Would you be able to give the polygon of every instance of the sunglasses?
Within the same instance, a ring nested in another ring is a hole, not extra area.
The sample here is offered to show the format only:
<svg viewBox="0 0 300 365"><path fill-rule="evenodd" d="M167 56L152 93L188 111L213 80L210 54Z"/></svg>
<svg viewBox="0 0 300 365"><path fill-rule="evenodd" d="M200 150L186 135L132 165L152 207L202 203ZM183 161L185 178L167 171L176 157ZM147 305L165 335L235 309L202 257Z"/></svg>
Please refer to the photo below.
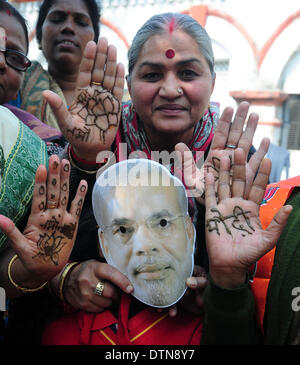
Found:
<svg viewBox="0 0 300 365"><path fill-rule="evenodd" d="M8 49L4 50L0 49L0 52L3 52L7 65L18 71L25 72L31 64L31 61L22 53L16 50Z"/></svg>

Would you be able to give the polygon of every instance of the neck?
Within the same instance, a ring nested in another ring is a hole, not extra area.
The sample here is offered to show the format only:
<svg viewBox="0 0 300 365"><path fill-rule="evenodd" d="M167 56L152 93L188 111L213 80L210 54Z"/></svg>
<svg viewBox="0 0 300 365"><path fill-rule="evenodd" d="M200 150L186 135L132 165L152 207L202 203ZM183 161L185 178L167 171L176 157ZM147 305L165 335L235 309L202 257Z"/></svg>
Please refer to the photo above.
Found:
<svg viewBox="0 0 300 365"><path fill-rule="evenodd" d="M163 133L154 131L144 126L148 141L149 141L151 151L167 151L171 154L175 149L175 145L180 142L182 142L187 145L191 142L193 135L194 129L179 133Z"/></svg>
<svg viewBox="0 0 300 365"><path fill-rule="evenodd" d="M76 73L69 74L60 72L60 71L49 68L49 72L50 74L60 87L66 99L68 106L72 103L74 97L74 93L76 88L78 74Z"/></svg>

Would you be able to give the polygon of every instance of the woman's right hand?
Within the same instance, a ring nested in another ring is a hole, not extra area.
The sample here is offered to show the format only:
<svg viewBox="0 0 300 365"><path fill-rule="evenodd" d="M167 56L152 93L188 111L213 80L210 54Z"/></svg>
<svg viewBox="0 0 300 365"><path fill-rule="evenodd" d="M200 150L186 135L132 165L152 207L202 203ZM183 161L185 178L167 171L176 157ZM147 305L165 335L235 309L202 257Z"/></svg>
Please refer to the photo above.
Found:
<svg viewBox="0 0 300 365"><path fill-rule="evenodd" d="M129 294L133 293L133 287L129 280L119 271L111 265L94 260L88 260L75 267L67 277L64 286L64 297L69 304L74 308L90 312L100 312L110 307L114 301L116 301L120 298L121 290ZM101 296L95 293L96 285L100 282L104 283L104 288Z"/></svg>
<svg viewBox="0 0 300 365"><path fill-rule="evenodd" d="M121 105L123 94L125 75L124 67L121 63L117 63L117 50L115 46L109 45L107 39L103 37L96 43L92 41L88 42L80 66L74 100L68 110L58 95L49 90L45 91L43 95L52 108L62 132L72 146L76 155L85 160L92 161L96 161L97 156L100 151L109 150L115 138L121 115Z"/></svg>

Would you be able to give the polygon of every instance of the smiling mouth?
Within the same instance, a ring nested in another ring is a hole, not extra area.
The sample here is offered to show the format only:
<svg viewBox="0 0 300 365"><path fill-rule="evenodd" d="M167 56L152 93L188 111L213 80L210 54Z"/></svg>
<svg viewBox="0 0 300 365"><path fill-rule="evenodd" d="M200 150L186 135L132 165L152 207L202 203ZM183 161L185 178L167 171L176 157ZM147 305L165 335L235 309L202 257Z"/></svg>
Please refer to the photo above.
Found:
<svg viewBox="0 0 300 365"><path fill-rule="evenodd" d="M72 41L68 40L65 40L58 42L57 45L63 48L71 49L72 48L78 48L78 46Z"/></svg>

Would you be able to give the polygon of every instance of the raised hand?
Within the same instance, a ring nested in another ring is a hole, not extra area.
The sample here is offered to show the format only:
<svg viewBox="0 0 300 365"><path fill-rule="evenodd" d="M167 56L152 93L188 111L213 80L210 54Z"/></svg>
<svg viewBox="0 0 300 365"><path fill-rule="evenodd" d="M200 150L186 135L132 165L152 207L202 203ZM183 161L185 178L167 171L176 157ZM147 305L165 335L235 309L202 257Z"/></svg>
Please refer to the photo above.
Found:
<svg viewBox="0 0 300 365"><path fill-rule="evenodd" d="M78 188L77 193L71 205L69 213L67 210L69 191L69 183L70 165L67 160L60 161L58 156L52 155L49 160L49 165L48 174L45 166L39 166L36 173L31 212L25 229L23 234L19 231L12 221L6 217L0 215L0 227L7 236L13 249L17 254L21 262L28 273L37 280L46 281L61 271L64 266L67 262L77 234L78 223L87 189L87 184L83 179Z"/></svg>
<svg viewBox="0 0 300 365"><path fill-rule="evenodd" d="M180 160L183 161L183 172L184 180L191 194L195 196L199 202L204 204L204 176L205 172L211 172L217 181L219 177L220 162L221 156L228 156L232 161L234 148L242 148L247 157L251 147L255 131L257 127L258 117L257 113L251 113L247 119L247 115L249 110L249 103L243 101L238 107L233 120L233 109L230 107L225 108L219 120L215 133L207 158L202 166L198 168L190 151L185 144L180 143L175 146L176 151L181 155ZM270 142L268 138L264 138L261 143L258 149L251 157L248 163L246 163L246 183L244 191L244 197L247 198L255 175L260 165L268 150ZM244 127L247 120L245 130Z"/></svg>
<svg viewBox="0 0 300 365"><path fill-rule="evenodd" d="M271 161L267 159L263 160L254 181L250 186L248 200L244 198L246 183L245 152L239 148L234 151L233 175L230 179L230 170L231 162L228 156L221 157L218 186L216 195L214 174L208 173L206 177L206 191L205 195L206 213L206 242L210 266L210 275L218 285L229 288L244 283L248 267L254 263L266 253L274 247L281 233L292 210L292 206L284 206L279 210L266 230L262 229L259 217L259 207L264 194L271 168Z"/></svg>
<svg viewBox="0 0 300 365"><path fill-rule="evenodd" d="M95 161L98 152L109 149L114 140L120 120L123 91L125 75L124 66L116 63L117 55L117 49L112 45L108 45L107 38L100 38L97 45L92 41L88 42L81 62L74 101L68 111L59 96L49 90L44 92L43 95L51 106L56 116L57 120L64 135L72 145L73 148L77 155L86 160Z"/></svg>

